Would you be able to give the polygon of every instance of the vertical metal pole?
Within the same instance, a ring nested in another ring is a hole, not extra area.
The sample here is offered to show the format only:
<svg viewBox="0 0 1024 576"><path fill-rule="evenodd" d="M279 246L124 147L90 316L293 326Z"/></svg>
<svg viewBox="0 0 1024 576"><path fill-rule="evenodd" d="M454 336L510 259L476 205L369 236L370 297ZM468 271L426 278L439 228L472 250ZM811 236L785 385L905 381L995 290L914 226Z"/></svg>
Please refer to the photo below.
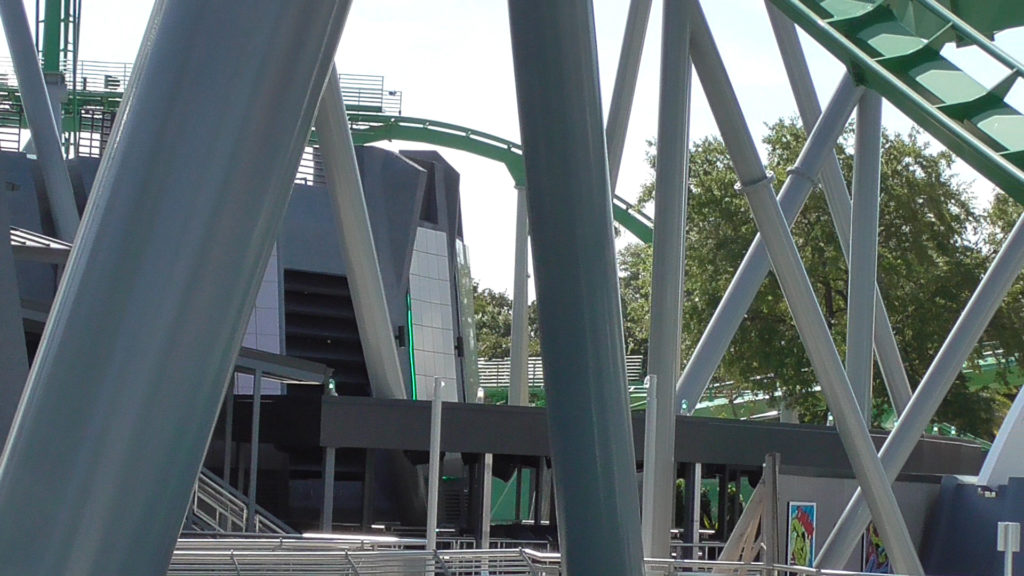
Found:
<svg viewBox="0 0 1024 576"><path fill-rule="evenodd" d="M333 447L324 447L324 453L322 474L323 480L323 494L321 516L321 531L327 533L333 532L334 495L336 464L336 449ZM332 384L325 387L325 396L338 396ZM366 487L364 483L364 509L366 498Z"/></svg>
<svg viewBox="0 0 1024 576"><path fill-rule="evenodd" d="M94 183L89 210L56 297L26 389L20 413L0 463L0 517L23 519L15 525L0 522L0 554L7 572L19 574L164 574L174 547L271 249L278 233L296 169L346 16L336 2L286 3L269 0L215 6L198 0L157 1L111 140ZM207 98L180 98L180 86L191 86ZM168 393L169 379L187 385L187 393Z"/></svg>
<svg viewBox="0 0 1024 576"><path fill-rule="evenodd" d="M246 517L247 531L255 532L257 528L255 517L255 508L259 462L258 462L260 439L259 440L261 407L262 371L257 369L254 374L253 386L249 470L249 477L246 507L247 513Z"/></svg>
<svg viewBox="0 0 1024 576"><path fill-rule="evenodd" d="M565 572L570 575L603 573L638 576L643 572L639 510L635 481L635 459L628 409L621 309L617 284L606 152L602 127L592 3L588 1L532 2L510 0L509 11L519 112L528 183L528 202L535 283L539 305L551 446L554 466L557 515Z"/></svg>
<svg viewBox="0 0 1024 576"><path fill-rule="evenodd" d="M225 413L224 450L222 472L222 477L225 483L230 486L230 480L231 462L233 443L233 423L234 401L234 386L235 380L234 371L228 377L227 392L224 397Z"/></svg>
<svg viewBox="0 0 1024 576"><path fill-rule="evenodd" d="M872 351L877 263L882 107L880 95L867 89L861 97L857 111L854 164L850 254L849 263L847 329L846 371L866 423L870 428L872 417L872 374L873 362Z"/></svg>
<svg viewBox="0 0 1024 576"><path fill-rule="evenodd" d="M648 400L648 412L652 409L657 415L653 438L653 458L645 461L645 486L642 514L645 557L669 558L675 476L675 415L678 409L675 399L675 384L679 376L685 263L685 235L688 169L689 106L691 78L689 24L692 0L664 0L663 17L656 179L649 355L649 371L660 376L652 385L659 388L653 405ZM652 482L647 484L647 470L652 471Z"/></svg>
<svg viewBox="0 0 1024 576"><path fill-rule="evenodd" d="M374 396L386 398L407 398L407 393L387 305L375 246L350 130L336 70L332 68L322 94L315 124L323 157L325 175L340 236L341 251L344 257L359 331L359 335Z"/></svg>
<svg viewBox="0 0 1024 576"><path fill-rule="evenodd" d="M545 488L549 482L549 476L546 463L546 458L539 456L536 470L536 474L533 480L534 494L533 514L532 518L537 527L544 519L543 507L545 499Z"/></svg>
<svg viewBox="0 0 1024 576"><path fill-rule="evenodd" d="M490 549L490 543L491 513L492 508L493 472L493 455L488 453L483 455L484 460L483 471L483 488L481 518L481 539L479 545L481 549Z"/></svg>
<svg viewBox="0 0 1024 576"><path fill-rule="evenodd" d="M333 532L334 491L335 479L336 449L331 447L324 448L323 472L323 494L321 520L321 531L327 533Z"/></svg>
<svg viewBox="0 0 1024 576"><path fill-rule="evenodd" d="M49 98L37 57L24 4L19 0L0 0L0 16L18 80L20 93L42 173L48 200L58 237L68 242L73 241L79 224L79 216L61 145L60 131L51 110Z"/></svg>
<svg viewBox="0 0 1024 576"><path fill-rule="evenodd" d="M13 253L10 242L9 229L9 221L6 198L0 197L0 454L4 442L12 425L24 388L29 369L28 359L21 313L21 303Z"/></svg>
<svg viewBox="0 0 1024 576"><path fill-rule="evenodd" d="M723 467L718 479L718 492L717 515L719 535L720 541L724 541L727 537L728 529L727 520L729 473L728 467Z"/></svg>
<svg viewBox="0 0 1024 576"><path fill-rule="evenodd" d="M780 556L780 546L778 528L779 509L778 488L780 457L779 453L768 453L766 458L763 470L763 480L765 487L764 503L762 509L761 529L764 548L763 564L770 567L766 572L767 576L775 574L774 566L778 563Z"/></svg>
<svg viewBox="0 0 1024 576"><path fill-rule="evenodd" d="M652 4L652 0L631 0L628 11L609 110L605 129L611 193L615 191L634 97L640 63Z"/></svg>
<svg viewBox="0 0 1024 576"><path fill-rule="evenodd" d="M909 405L884 443L879 455L889 481L894 480L906 462L918 440L945 397L967 358L1024 265L1024 215L1018 221L1001 248L914 393ZM854 494L829 537L820 550L816 566L836 567L842 564L852 553L872 516L865 508L863 493L858 489Z"/></svg>
<svg viewBox="0 0 1024 576"><path fill-rule="evenodd" d="M690 534L694 553L692 558L696 559L701 541L700 537L701 515L701 495L703 483L703 477L702 464L698 462L693 464L693 482L687 485L688 497L693 505L690 507L691 513L688 527Z"/></svg>
<svg viewBox="0 0 1024 576"><path fill-rule="evenodd" d="M527 192L525 187L517 186L517 203L513 290L512 325L510 352L510 378L508 400L508 405L529 406L528 358L529 354L528 306L528 252L529 230L527 208Z"/></svg>
<svg viewBox="0 0 1024 576"><path fill-rule="evenodd" d="M431 552L436 550L438 504L440 476L440 455L443 393L444 381L441 377L434 377L433 396L431 403L431 420L429 454L427 519L426 526L426 549Z"/></svg>
<svg viewBox="0 0 1024 576"><path fill-rule="evenodd" d="M810 133L821 112L809 69L798 39L795 25L767 0L766 1L769 17L805 130ZM902 414L906 408L912 393L909 381L880 291L876 285L875 289L874 324L873 338L875 354L892 403L897 414ZM849 262L851 207L850 196L837 158L834 153L829 153L820 174L820 178L844 256Z"/></svg>
<svg viewBox="0 0 1024 576"><path fill-rule="evenodd" d="M521 464L516 466L515 477L515 494L513 511L514 509L514 522L517 524L521 522L522 516L521 505L523 484L522 479L523 468Z"/></svg>
<svg viewBox="0 0 1024 576"><path fill-rule="evenodd" d="M650 374L645 378L646 398L644 440L643 449L643 470L641 498L641 532L644 551L644 557L656 557L651 551L652 542L655 537L652 518L654 514L654 484L656 476L655 467L656 435L658 414L655 408L657 401L657 375Z"/></svg>
<svg viewBox="0 0 1024 576"><path fill-rule="evenodd" d="M829 407L835 416L836 426L858 482L865 493L873 516L890 553L896 572L916 576L924 573L900 510L871 440L824 318L815 298L813 290L784 217L768 180L747 183L741 189L750 203L756 224L762 235L776 275L814 370L818 376Z"/></svg>
<svg viewBox="0 0 1024 576"><path fill-rule="evenodd" d="M363 531L367 531L371 529L373 521L375 498L375 471L377 456L377 450L373 449L367 449L365 456L363 481L362 516L361 523Z"/></svg>
<svg viewBox="0 0 1024 576"><path fill-rule="evenodd" d="M677 383L677 401L686 403L690 412L695 409L704 391L769 270L769 262L760 233L750 247ZM697 5L691 20L691 54L694 67L699 75L713 113L741 181L754 182L764 179L766 175L738 102L702 11ZM792 223L809 195L818 170L839 134L834 135L822 133L820 137L824 146L812 142L813 132L804 149L812 151L804 169L792 172L778 197L787 223ZM841 116L840 129L852 111L863 89L856 86L848 74L839 83L826 112L829 117ZM834 119L830 118L824 125L835 126Z"/></svg>

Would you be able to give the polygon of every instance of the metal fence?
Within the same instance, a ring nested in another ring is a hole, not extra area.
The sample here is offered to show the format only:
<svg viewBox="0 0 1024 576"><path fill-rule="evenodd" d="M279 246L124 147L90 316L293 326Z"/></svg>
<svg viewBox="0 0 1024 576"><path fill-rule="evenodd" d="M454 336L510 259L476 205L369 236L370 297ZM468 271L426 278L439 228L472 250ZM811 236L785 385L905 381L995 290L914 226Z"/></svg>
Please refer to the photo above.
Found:
<svg viewBox="0 0 1024 576"><path fill-rule="evenodd" d="M510 358L501 359L482 359L478 361L478 367L481 387L508 387L510 380ZM642 381L644 377L643 372L643 356L626 356L627 381L632 383ZM542 360L538 357L532 357L528 359L527 377L530 386L542 386L544 382Z"/></svg>

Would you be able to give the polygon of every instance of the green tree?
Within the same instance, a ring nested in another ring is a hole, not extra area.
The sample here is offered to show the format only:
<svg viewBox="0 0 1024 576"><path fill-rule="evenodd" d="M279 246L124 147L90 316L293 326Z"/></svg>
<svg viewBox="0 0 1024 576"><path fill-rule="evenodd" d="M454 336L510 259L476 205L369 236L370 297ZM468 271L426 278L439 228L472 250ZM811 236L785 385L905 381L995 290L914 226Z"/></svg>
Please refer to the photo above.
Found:
<svg viewBox="0 0 1024 576"><path fill-rule="evenodd" d="M953 156L945 151L932 152L916 130L904 135L883 133L879 250L879 282L911 382L917 385L984 271L987 255L980 238L985 218L974 209L968 187L952 173ZM712 137L697 141L691 150L687 234L686 292L684 310L683 358L688 359L757 231L745 198L734 190L736 177L722 140ZM815 387L817 382L774 276L768 275L715 376L718 382L733 382L735 390L780 391L784 403L798 409L802 421L824 423L828 411ZM794 227L794 236L823 312L841 354L845 351L847 269L822 190L815 188ZM627 349L645 355L648 331L651 249L631 244L619 252ZM978 435L991 436L998 419L1000 399L968 389L966 377L960 376L939 418ZM772 123L764 140L769 168L776 176L776 188L780 190L807 137L794 119ZM852 133L849 129L835 149L849 184L852 171ZM888 408L888 397L876 369L874 420L878 423ZM639 205L648 204L654 196L653 177L640 193ZM653 170L657 159L650 153L648 162Z"/></svg>
<svg viewBox="0 0 1024 576"><path fill-rule="evenodd" d="M510 357L510 340L512 324L512 300L505 291L496 291L489 288L480 288L478 282L473 282L474 308L476 335L479 359L501 359ZM536 301L532 301L528 309L528 329L530 334L529 353L532 357L539 355L539 331L537 321Z"/></svg>

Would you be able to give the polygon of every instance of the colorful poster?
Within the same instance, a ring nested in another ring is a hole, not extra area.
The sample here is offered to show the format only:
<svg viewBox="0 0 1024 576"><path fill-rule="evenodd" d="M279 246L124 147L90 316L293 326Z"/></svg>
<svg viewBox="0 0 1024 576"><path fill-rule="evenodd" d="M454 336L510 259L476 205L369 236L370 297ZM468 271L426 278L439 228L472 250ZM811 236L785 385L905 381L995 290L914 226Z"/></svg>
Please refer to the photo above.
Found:
<svg viewBox="0 0 1024 576"><path fill-rule="evenodd" d="M865 532L863 540L863 556L862 571L866 573L887 574L891 574L892 572L890 561L885 547L874 523L872 521Z"/></svg>
<svg viewBox="0 0 1024 576"><path fill-rule="evenodd" d="M789 502L788 525L787 564L808 567L813 567L815 551L815 538L816 504L811 502Z"/></svg>

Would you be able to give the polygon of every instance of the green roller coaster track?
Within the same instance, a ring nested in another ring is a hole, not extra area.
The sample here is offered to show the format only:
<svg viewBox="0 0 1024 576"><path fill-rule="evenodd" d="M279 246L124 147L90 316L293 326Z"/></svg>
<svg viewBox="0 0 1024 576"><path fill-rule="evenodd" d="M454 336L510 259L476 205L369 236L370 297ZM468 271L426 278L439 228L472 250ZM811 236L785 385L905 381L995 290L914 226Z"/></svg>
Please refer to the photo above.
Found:
<svg viewBox="0 0 1024 576"><path fill-rule="evenodd" d="M418 118L378 114L353 113L348 115L352 127L353 139L356 144L365 144L387 140L418 142L462 151L503 163L517 186L525 186L526 182L521 145L514 142L489 134L453 124ZM616 194L613 198L613 215L616 222L643 242L651 244L653 237L653 221L635 206Z"/></svg>
<svg viewBox="0 0 1024 576"><path fill-rule="evenodd" d="M354 143L360 145L383 141L399 141L423 143L466 152L504 164L516 186L525 186L525 172L521 146L517 143L466 127L433 120L377 113L353 112L349 114ZM66 103L63 124L63 131L69 135L90 130L80 119L80 110L92 108L116 112L121 102L122 93L89 92L79 94L75 102ZM653 220L634 205L615 194L612 207L615 221L641 241L650 244L653 239ZM20 95L16 87L0 87L0 102L7 102L20 107ZM0 126L27 128L23 116L19 119L0 117ZM311 136L311 142L316 143L315 131Z"/></svg>

